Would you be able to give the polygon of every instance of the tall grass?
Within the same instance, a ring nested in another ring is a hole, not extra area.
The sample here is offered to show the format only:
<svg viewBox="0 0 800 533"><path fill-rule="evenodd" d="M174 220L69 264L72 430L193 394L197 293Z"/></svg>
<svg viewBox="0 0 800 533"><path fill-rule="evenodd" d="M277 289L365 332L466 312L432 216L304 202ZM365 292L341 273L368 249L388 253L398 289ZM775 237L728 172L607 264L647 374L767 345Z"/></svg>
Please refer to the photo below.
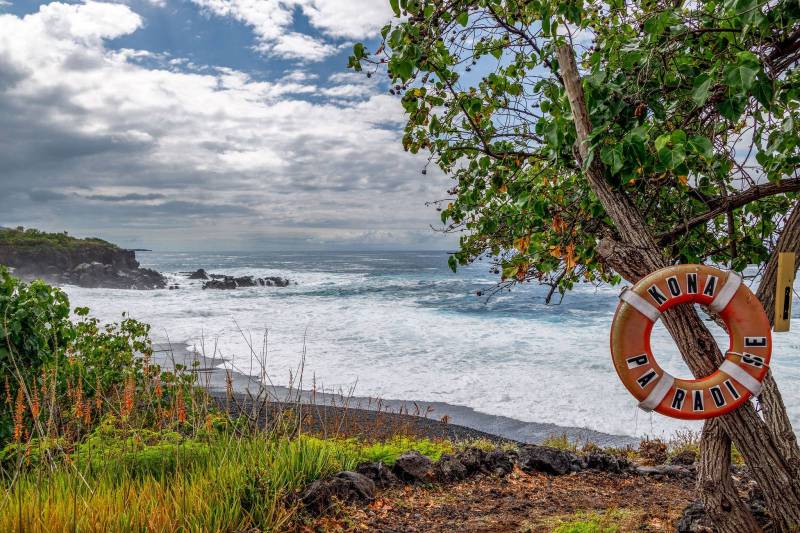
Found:
<svg viewBox="0 0 800 533"><path fill-rule="evenodd" d="M192 447L199 441L188 440L171 448L161 447L158 453L174 455L159 470L148 458L148 446L139 450L138 459L121 462L101 455L90 461L80 450L54 470L41 466L18 472L14 479L6 479L0 497L0 531L50 532L55 531L238 531L257 528L263 531L279 531L300 515L299 494L310 481L356 466L361 461L380 460L391 463L405 450L416 449L434 458L452 449L449 443L401 438L383 443L366 443L352 439L321 439L303 435L292 438L263 434L241 437L222 432L204 444L203 454Z"/></svg>

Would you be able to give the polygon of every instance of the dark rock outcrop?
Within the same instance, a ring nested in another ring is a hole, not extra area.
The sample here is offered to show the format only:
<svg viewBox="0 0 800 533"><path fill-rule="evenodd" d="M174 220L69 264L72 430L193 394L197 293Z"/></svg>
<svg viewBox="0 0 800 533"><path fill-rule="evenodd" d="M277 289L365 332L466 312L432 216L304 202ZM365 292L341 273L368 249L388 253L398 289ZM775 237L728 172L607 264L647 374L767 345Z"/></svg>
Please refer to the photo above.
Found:
<svg viewBox="0 0 800 533"><path fill-rule="evenodd" d="M386 488L400 483L400 481L394 473L382 462L369 462L359 464L356 468L356 472L372 480L378 488Z"/></svg>
<svg viewBox="0 0 800 533"><path fill-rule="evenodd" d="M291 283L289 279L271 276L262 278L256 278L252 276L244 276L238 277L214 274L209 274L211 280L204 283L202 289L220 289L224 290L245 287L286 287ZM202 271L205 275L205 270L200 269L198 272ZM202 278L192 278L196 280Z"/></svg>
<svg viewBox="0 0 800 533"><path fill-rule="evenodd" d="M498 476L504 476L512 472L514 467L513 461L514 457L512 455L501 450L492 450L486 454L484 462L484 467L491 473Z"/></svg>
<svg viewBox="0 0 800 533"><path fill-rule="evenodd" d="M401 480L408 483L419 483L429 482L434 479L433 464L429 458L416 451L405 452L396 459L393 469L396 476Z"/></svg>
<svg viewBox="0 0 800 533"><path fill-rule="evenodd" d="M469 476L473 475L477 473L486 473L485 465L487 452L478 448L470 447L459 453L459 460L465 467Z"/></svg>
<svg viewBox="0 0 800 533"><path fill-rule="evenodd" d="M199 280L207 280L210 278L209 277L205 270L201 268L192 273L188 276L188 279Z"/></svg>
<svg viewBox="0 0 800 533"><path fill-rule="evenodd" d="M344 471L336 474L331 477L314 481L304 491L301 498L303 503L310 512L320 514L329 509L336 501L345 503L362 502L371 502L374 498L376 486L373 481L360 473L348 471Z"/></svg>
<svg viewBox="0 0 800 533"><path fill-rule="evenodd" d="M110 243L96 239L79 239L53 234L16 232L5 235L5 239L0 238L0 264L11 268L14 275L25 280L40 279L56 285L68 284L91 288L149 289L166 288L166 280L161 274L153 270L141 267L136 259L134 251L122 249ZM13 232L17 230L3 230Z"/></svg>
<svg viewBox="0 0 800 533"><path fill-rule="evenodd" d="M677 533L712 533L716 531L713 521L706 513L703 504L699 501L695 501L686 507L676 526ZM749 489L746 499L746 503L758 524L765 532L772 531L774 527L766 511L766 505L763 495L756 487Z"/></svg>
<svg viewBox="0 0 800 533"><path fill-rule="evenodd" d="M550 447L533 445L521 446L518 454L517 463L521 470L528 473L535 472L541 472L554 475L563 475L575 471L581 470L581 463L577 455L571 452L565 451Z"/></svg>
<svg viewBox="0 0 800 533"><path fill-rule="evenodd" d="M458 457L447 454L444 454L433 466L433 477L440 482L453 482L465 479L467 476L467 468L460 461Z"/></svg>
<svg viewBox="0 0 800 533"><path fill-rule="evenodd" d="M593 452L585 455L580 458L581 462L581 469L596 470L619 474L631 470L632 464L626 459L614 456L610 454L598 452Z"/></svg>

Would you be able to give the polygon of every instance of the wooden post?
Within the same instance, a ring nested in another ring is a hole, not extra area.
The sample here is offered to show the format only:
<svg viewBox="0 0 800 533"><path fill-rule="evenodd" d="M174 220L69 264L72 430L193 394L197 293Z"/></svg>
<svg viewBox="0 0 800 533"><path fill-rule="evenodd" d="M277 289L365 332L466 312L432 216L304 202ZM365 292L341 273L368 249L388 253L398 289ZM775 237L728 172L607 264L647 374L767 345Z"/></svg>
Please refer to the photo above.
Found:
<svg viewBox="0 0 800 533"><path fill-rule="evenodd" d="M793 297L793 287L795 268L795 253L791 252L780 252L778 260L778 269L776 279L774 332L786 332L790 330L791 309L791 305Z"/></svg>

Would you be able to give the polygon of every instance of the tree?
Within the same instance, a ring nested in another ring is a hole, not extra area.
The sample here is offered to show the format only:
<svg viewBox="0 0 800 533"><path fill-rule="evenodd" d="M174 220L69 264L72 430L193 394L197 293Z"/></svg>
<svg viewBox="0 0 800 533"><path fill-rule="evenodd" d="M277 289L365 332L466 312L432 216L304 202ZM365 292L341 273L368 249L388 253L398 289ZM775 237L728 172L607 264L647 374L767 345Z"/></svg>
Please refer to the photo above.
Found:
<svg viewBox="0 0 800 533"><path fill-rule="evenodd" d="M389 0L399 20L383 28L381 46L372 53L357 43L349 65L356 70L388 75L392 93L400 95L408 120L402 143L409 152L429 151L431 160L456 181L439 205L445 231L461 232L460 249L449 259L452 269L486 255L493 258L505 284L536 280L563 294L577 282L634 282L655 269L680 262L713 262L740 271L752 263L763 273L758 295L771 317L778 250L800 251L798 108L800 104L797 65L800 54L800 8L796 2L733 0L688 3L653 1L639 3L532 0ZM761 399L763 419L750 404L706 424L698 488L705 505L721 531L757 530L758 526L733 489L728 470L731 439L742 453L764 495L777 530L790 532L800 527L800 450L776 384L769 375ZM695 376L710 374L723 356L695 310L684 306L667 311L662 319Z"/></svg>

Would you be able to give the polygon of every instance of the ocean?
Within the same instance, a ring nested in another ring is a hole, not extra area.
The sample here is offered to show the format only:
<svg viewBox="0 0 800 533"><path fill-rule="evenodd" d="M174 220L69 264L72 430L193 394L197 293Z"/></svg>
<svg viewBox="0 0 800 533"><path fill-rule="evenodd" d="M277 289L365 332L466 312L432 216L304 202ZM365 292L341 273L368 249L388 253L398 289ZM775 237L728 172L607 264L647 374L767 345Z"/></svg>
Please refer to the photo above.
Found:
<svg viewBox="0 0 800 533"><path fill-rule="evenodd" d="M304 356L303 386L370 397L447 403L524 421L583 427L608 433L635 436L667 437L682 429L700 430L701 423L676 420L640 411L614 372L609 350L609 330L621 287L579 284L558 303L544 304L548 287L528 284L487 297L475 293L492 289L499 279L482 261L453 273L448 269L446 252L286 252L196 253L137 252L141 265L163 272L180 289L148 291L66 288L72 306L86 306L102 321L119 321L123 313L152 325L154 340L194 348L229 360L229 366L239 372L259 374L261 357L266 333L266 369L273 385L295 384L298 368ZM791 333L775 334L772 367L796 429L800 426L800 322ZM284 276L297 283L285 288L262 287L227 290L201 290L202 281L189 280L182 273L200 268L227 275ZM651 344L661 366L677 377L691 375L662 324L656 324ZM715 326L721 345L727 347L727 335Z"/></svg>

